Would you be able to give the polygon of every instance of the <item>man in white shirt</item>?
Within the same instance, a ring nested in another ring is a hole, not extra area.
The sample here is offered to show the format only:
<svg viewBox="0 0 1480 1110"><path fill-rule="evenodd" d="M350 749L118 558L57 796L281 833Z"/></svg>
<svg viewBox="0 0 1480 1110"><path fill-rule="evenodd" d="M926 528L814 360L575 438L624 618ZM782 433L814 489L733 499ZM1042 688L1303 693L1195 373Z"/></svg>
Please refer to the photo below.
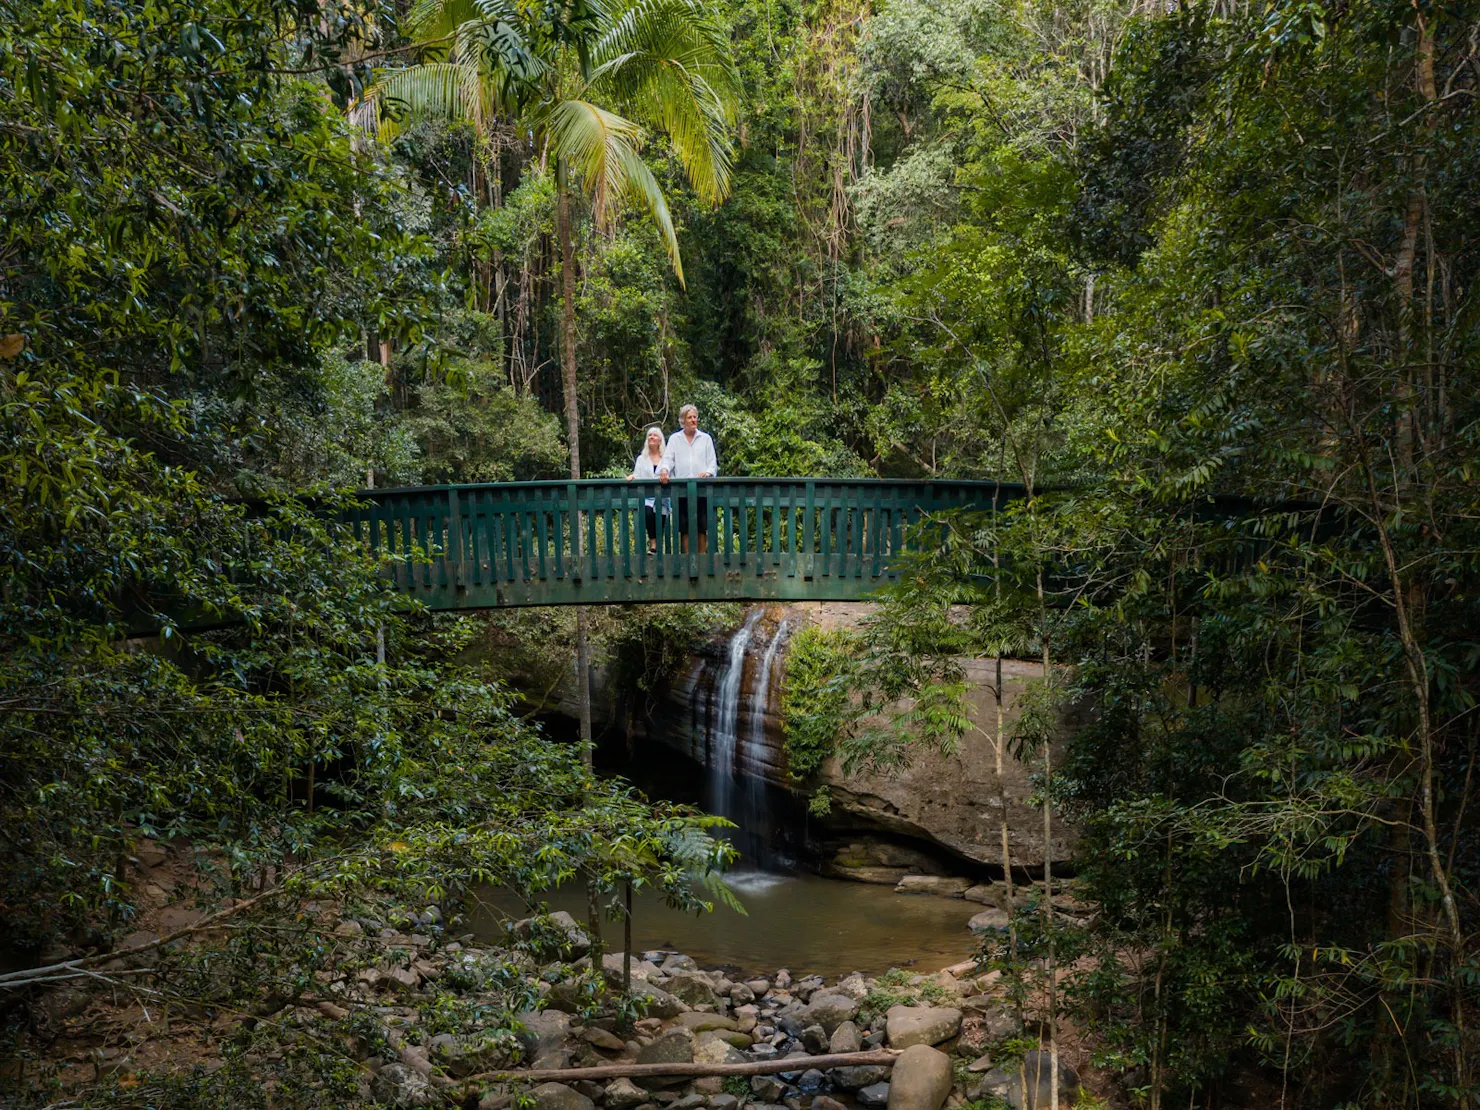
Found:
<svg viewBox="0 0 1480 1110"><path fill-rule="evenodd" d="M681 430L674 432L668 441L659 471L660 482L667 483L670 479L711 478L717 476L717 457L714 442L708 434L698 429L698 412L695 404L684 404L679 411ZM708 527L708 497L699 497L697 509L698 553L707 553ZM681 496L678 500L678 531L683 552L688 552L688 497Z"/></svg>

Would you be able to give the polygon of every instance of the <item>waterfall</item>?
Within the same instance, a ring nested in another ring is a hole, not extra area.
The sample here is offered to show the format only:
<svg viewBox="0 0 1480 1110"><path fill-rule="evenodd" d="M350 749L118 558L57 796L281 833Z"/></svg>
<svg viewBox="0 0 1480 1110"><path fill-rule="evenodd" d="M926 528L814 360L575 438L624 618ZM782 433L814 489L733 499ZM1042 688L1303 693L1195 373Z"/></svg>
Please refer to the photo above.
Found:
<svg viewBox="0 0 1480 1110"><path fill-rule="evenodd" d="M778 626L763 655L755 694L752 700L752 714L741 766L744 772L757 781L764 778L765 728L772 674L776 657L788 633L789 622L783 619Z"/></svg>
<svg viewBox="0 0 1480 1110"><path fill-rule="evenodd" d="M718 698L709 748L710 811L719 815L731 816L739 719L740 697L744 674L745 653L756 625L762 615L759 609L750 614L729 641L726 661L717 678L715 686Z"/></svg>

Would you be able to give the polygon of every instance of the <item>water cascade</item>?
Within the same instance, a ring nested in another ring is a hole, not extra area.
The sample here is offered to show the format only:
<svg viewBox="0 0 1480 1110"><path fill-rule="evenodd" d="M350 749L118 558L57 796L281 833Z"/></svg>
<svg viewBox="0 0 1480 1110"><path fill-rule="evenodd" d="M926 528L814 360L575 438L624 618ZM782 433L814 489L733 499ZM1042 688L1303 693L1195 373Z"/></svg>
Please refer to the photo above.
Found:
<svg viewBox="0 0 1480 1110"><path fill-rule="evenodd" d="M739 714L744 674L745 653L762 612L758 610L750 614L729 641L726 662L719 673L715 686L717 697L707 760L709 772L709 796L708 807L712 813L728 816L733 815L733 794L737 740L739 732Z"/></svg>
<svg viewBox="0 0 1480 1110"><path fill-rule="evenodd" d="M754 693L750 699L751 715L739 766L744 777L741 811L736 819L740 827L739 845L746 858L754 863L762 865L775 862L768 819L765 776L767 759L766 728L772 677L778 654L783 647L789 631L789 623L782 619L762 656Z"/></svg>

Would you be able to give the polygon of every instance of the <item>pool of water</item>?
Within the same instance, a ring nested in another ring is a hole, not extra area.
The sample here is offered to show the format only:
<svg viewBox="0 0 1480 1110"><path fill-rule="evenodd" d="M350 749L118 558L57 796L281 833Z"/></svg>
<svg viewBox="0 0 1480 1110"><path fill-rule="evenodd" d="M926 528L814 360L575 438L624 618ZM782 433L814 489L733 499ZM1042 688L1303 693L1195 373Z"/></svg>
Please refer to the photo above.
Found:
<svg viewBox="0 0 1480 1110"><path fill-rule="evenodd" d="M727 882L747 911L744 916L717 903L713 913L694 915L671 909L656 898L635 898L633 914L633 950L670 949L689 955L702 966L721 966L751 973L771 973L785 966L795 975L818 973L830 978L856 971L874 975L895 966L930 972L968 958L975 949L966 921L982 907L962 900L926 895L895 894L893 887L833 880L814 875L744 871L727 876ZM502 937L501 922L529 914L521 900L507 891L484 890L470 908L470 930L484 943ZM579 921L586 920L585 888L565 887L547 899L550 910L566 909ZM604 940L609 952L622 947L621 922L603 922Z"/></svg>

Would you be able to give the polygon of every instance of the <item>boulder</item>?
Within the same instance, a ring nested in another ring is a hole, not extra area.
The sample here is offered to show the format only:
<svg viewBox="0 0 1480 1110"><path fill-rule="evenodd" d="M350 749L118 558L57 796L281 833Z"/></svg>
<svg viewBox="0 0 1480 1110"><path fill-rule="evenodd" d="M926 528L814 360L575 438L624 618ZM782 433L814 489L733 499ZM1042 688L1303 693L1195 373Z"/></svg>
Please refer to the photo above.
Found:
<svg viewBox="0 0 1480 1110"><path fill-rule="evenodd" d="M862 1040L857 1026L852 1020L841 1022L832 1033L828 1046L828 1052L836 1054L843 1053L857 1052L861 1050Z"/></svg>
<svg viewBox="0 0 1480 1110"><path fill-rule="evenodd" d="M737 1022L733 1019L711 1012L690 1011L678 1015L673 1021L695 1033L717 1030L733 1031L737 1029Z"/></svg>
<svg viewBox="0 0 1480 1110"><path fill-rule="evenodd" d="M989 908L974 915L969 919L967 926L970 931L977 934L1002 933L1007 932L1010 922L1009 914L1003 910L995 908Z"/></svg>
<svg viewBox="0 0 1480 1110"><path fill-rule="evenodd" d="M613 1033L595 1026L589 1026L582 1031L581 1035L583 1039L593 1046L606 1051L619 1052L623 1050L625 1045L621 1038Z"/></svg>
<svg viewBox="0 0 1480 1110"><path fill-rule="evenodd" d="M708 1103L709 1110L739 1110L740 1101L735 1095L727 1093L720 1093L709 1098Z"/></svg>
<svg viewBox="0 0 1480 1110"><path fill-rule="evenodd" d="M956 877L917 874L903 876L895 887L896 893L930 894L948 897L960 898L964 896L965 891L974 885L970 880Z"/></svg>
<svg viewBox="0 0 1480 1110"><path fill-rule="evenodd" d="M764 996L771 988L771 984L769 980L762 978L747 980L744 985L750 989L756 997Z"/></svg>
<svg viewBox="0 0 1480 1110"><path fill-rule="evenodd" d="M689 1009L687 1005L667 992L646 982L633 981L631 994L633 998L645 1000L645 1013L653 1017L665 1020L673 1019Z"/></svg>
<svg viewBox="0 0 1480 1110"><path fill-rule="evenodd" d="M890 1094L890 1082L879 1082L857 1090L855 1098L858 1105L869 1110L883 1110L888 1106Z"/></svg>
<svg viewBox="0 0 1480 1110"><path fill-rule="evenodd" d="M629 1110L647 1101L648 1093L627 1078L623 1077L611 1081L606 1085L604 1103L608 1110Z"/></svg>
<svg viewBox="0 0 1480 1110"><path fill-rule="evenodd" d="M829 1042L828 1035L821 1025L813 1024L804 1028L798 1038L807 1051L815 1055L823 1054L828 1050Z"/></svg>
<svg viewBox="0 0 1480 1110"><path fill-rule="evenodd" d="M638 1064L669 1063L688 1063L693 1061L694 1047L693 1034L685 1028L678 1027L663 1034L639 1050L637 1058ZM651 1091L662 1090L682 1085L687 1081L682 1076L644 1076L639 1081L639 1085Z"/></svg>
<svg viewBox="0 0 1480 1110"><path fill-rule="evenodd" d="M1023 1030L1023 1023L1016 1010L1012 1005L1003 1002L999 999L994 999L989 1006L982 1009L982 1031L988 1040L995 1042L1020 1035Z"/></svg>
<svg viewBox="0 0 1480 1110"><path fill-rule="evenodd" d="M431 1106L440 1102L440 1097L431 1087L428 1079L412 1068L400 1063L385 1064L375 1076L372 1087L375 1099L398 1109Z"/></svg>
<svg viewBox="0 0 1480 1110"><path fill-rule="evenodd" d="M676 952L667 956L660 965L660 969L667 974L678 971L697 971L697 965L691 957Z"/></svg>
<svg viewBox="0 0 1480 1110"><path fill-rule="evenodd" d="M895 1062L889 1086L888 1110L939 1110L951 1092L952 1072L949 1056L924 1044L915 1044L905 1050Z"/></svg>
<svg viewBox="0 0 1480 1110"><path fill-rule="evenodd" d="M963 1013L958 1009L943 1007L922 1007L897 1005L890 1008L886 1017L887 1036L890 1047L902 1049L917 1045L936 1046L948 1040L960 1033Z"/></svg>
<svg viewBox="0 0 1480 1110"><path fill-rule="evenodd" d="M781 1098L785 1089L785 1083L774 1075L757 1075L750 1078L751 1091L759 1101L776 1102Z"/></svg>
<svg viewBox="0 0 1480 1110"><path fill-rule="evenodd" d="M731 985L729 992L730 999L736 1006L749 1004L755 1001L756 995L752 988L745 983L736 983Z"/></svg>
<svg viewBox="0 0 1480 1110"><path fill-rule="evenodd" d="M832 993L840 994L853 999L861 1001L868 992L867 982L861 973L853 972L839 981L837 985L832 989Z"/></svg>
<svg viewBox="0 0 1480 1110"><path fill-rule="evenodd" d="M812 1024L820 1025L829 1036L844 1022L852 1020L858 1013L861 1003L856 999L834 991L819 991L813 995L805 1010L805 1021L802 1028Z"/></svg>
<svg viewBox="0 0 1480 1110"><path fill-rule="evenodd" d="M550 1082L538 1085L530 1092L535 1110L595 1110L593 1101L570 1087L563 1084Z"/></svg>
<svg viewBox="0 0 1480 1110"><path fill-rule="evenodd" d="M831 1069L830 1076L835 1087L841 1090L854 1091L882 1082L889 1077L890 1067L882 1065L856 1065Z"/></svg>
<svg viewBox="0 0 1480 1110"><path fill-rule="evenodd" d="M746 1063L748 1058L736 1048L719 1038L711 1034L699 1039L694 1045L692 1057L696 1063L715 1064Z"/></svg>
<svg viewBox="0 0 1480 1110"><path fill-rule="evenodd" d="M718 1006L718 998L708 977L695 971L679 970L670 975L664 989L670 994L691 1006L707 1005ZM669 962L665 961L665 970Z"/></svg>
<svg viewBox="0 0 1480 1110"><path fill-rule="evenodd" d="M573 1089L593 1102L603 1102L605 1098L605 1089L601 1084L588 1080L577 1080L569 1084Z"/></svg>
<svg viewBox="0 0 1480 1110"><path fill-rule="evenodd" d="M523 1029L516 1035L524 1049L526 1059L535 1060L559 1049L568 1034L571 1022L569 1016L561 1011L527 1011L516 1016Z"/></svg>
<svg viewBox="0 0 1480 1110"><path fill-rule="evenodd" d="M517 940L528 944L539 953L570 959L578 958L587 954L590 948L590 939L582 928L568 912L561 910L545 916L522 919L509 926L509 932Z"/></svg>
<svg viewBox="0 0 1480 1110"><path fill-rule="evenodd" d="M1000 906L1004 897L1005 885L996 883L975 884L963 893L965 900L984 905L995 906Z"/></svg>
<svg viewBox="0 0 1480 1110"><path fill-rule="evenodd" d="M428 1043L431 1055L444 1070L454 1077L459 1078L507 1065L506 1055L493 1043L484 1038L475 1036L462 1036L444 1033L432 1037Z"/></svg>
<svg viewBox="0 0 1480 1110"><path fill-rule="evenodd" d="M1023 1058L1021 1071L1016 1067L994 1069L986 1073L971 1095L975 1099L997 1098L1004 1101L1015 1110L1047 1110L1051 1105L1051 1054L1043 1051L1029 1051ZM1059 1102L1072 1104L1077 1100L1079 1085L1078 1074L1060 1058L1059 1064Z"/></svg>

